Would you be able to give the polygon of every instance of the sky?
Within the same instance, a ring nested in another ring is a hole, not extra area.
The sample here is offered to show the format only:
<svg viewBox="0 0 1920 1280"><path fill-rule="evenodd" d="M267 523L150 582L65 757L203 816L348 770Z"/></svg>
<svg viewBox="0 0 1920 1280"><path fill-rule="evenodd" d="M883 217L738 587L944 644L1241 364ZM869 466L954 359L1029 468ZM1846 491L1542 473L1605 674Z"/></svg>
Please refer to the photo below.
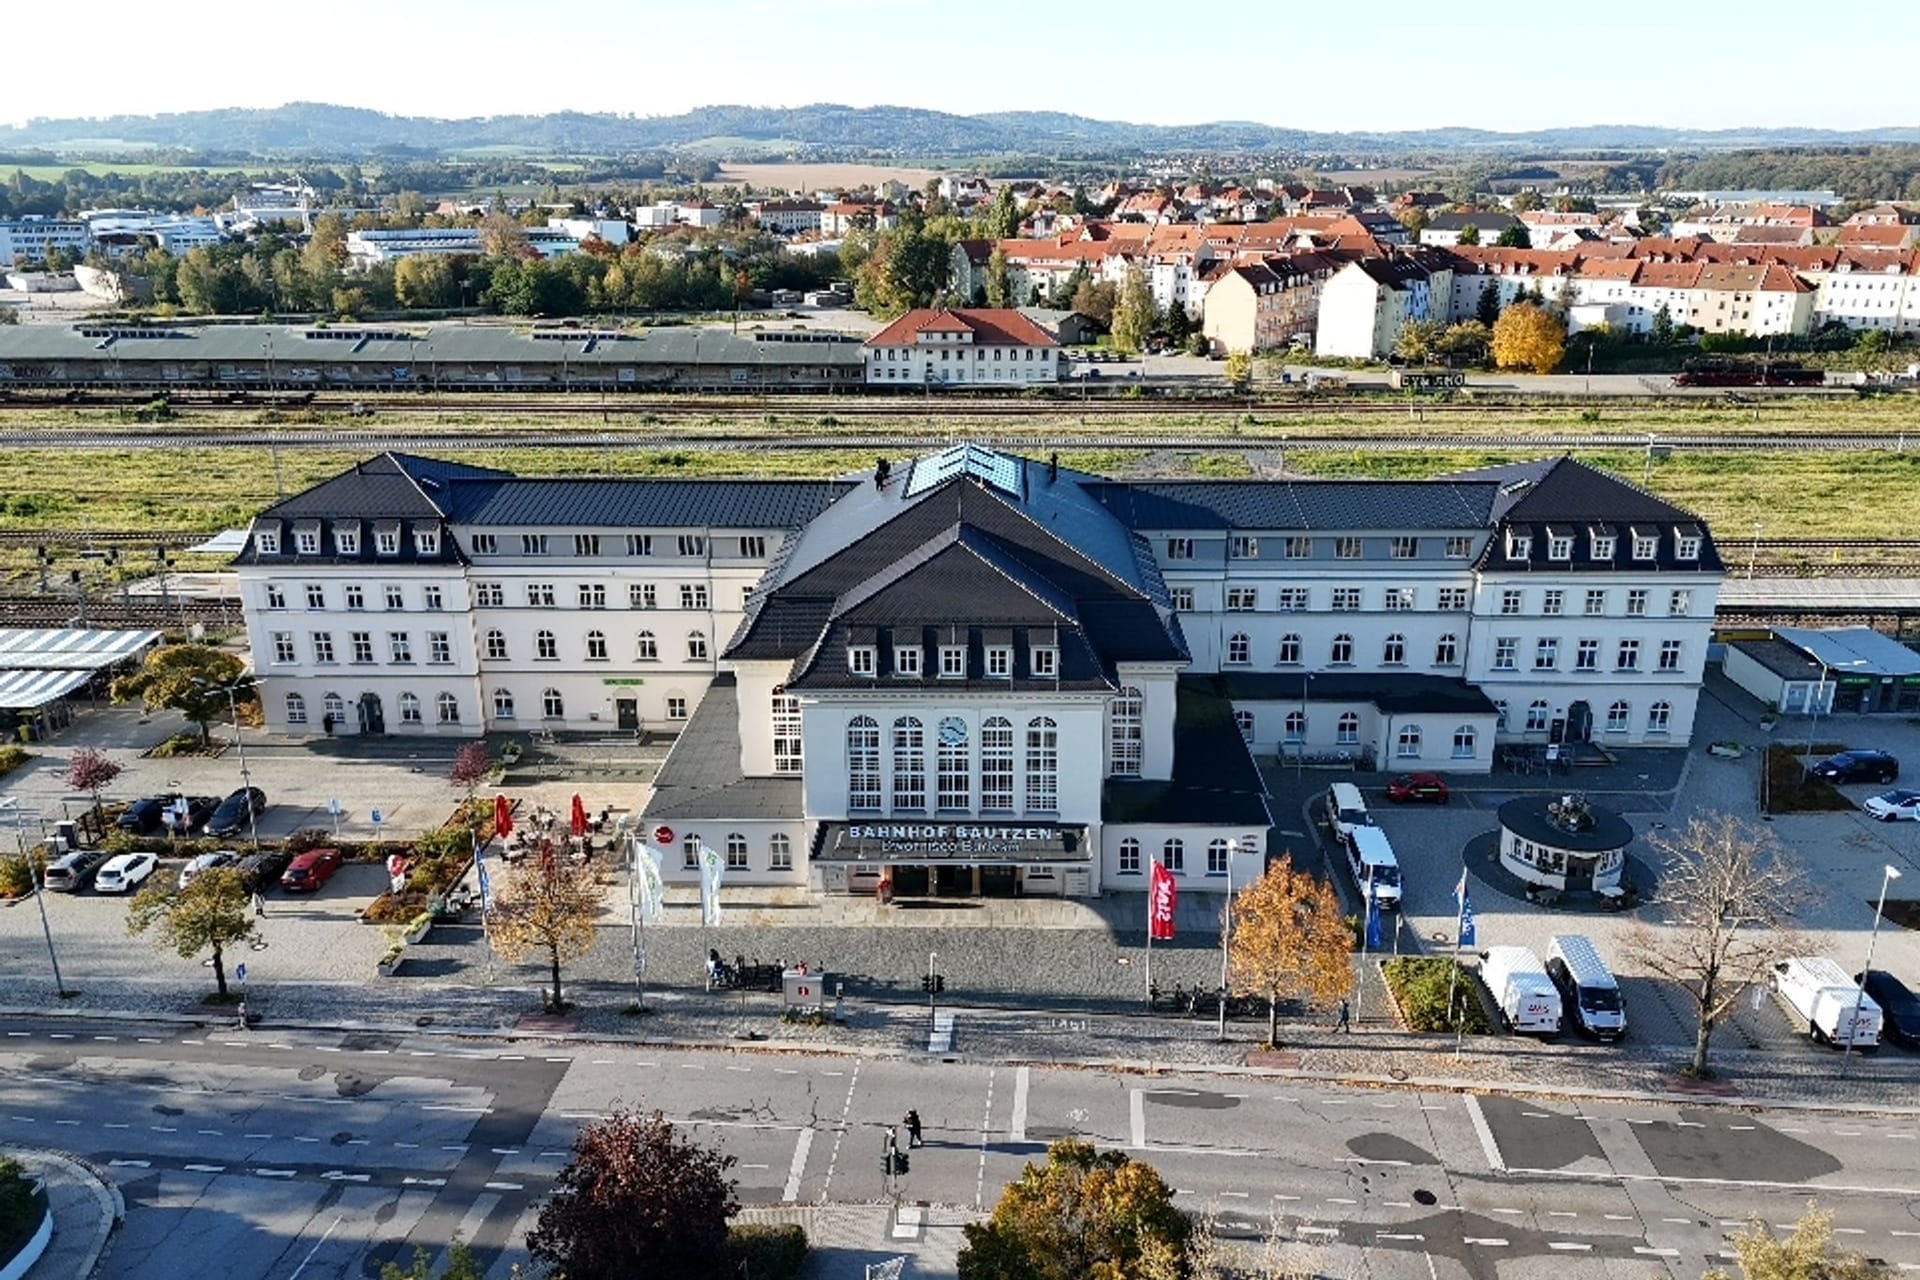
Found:
<svg viewBox="0 0 1920 1280"><path fill-rule="evenodd" d="M90 0L85 27L63 38L59 56L17 58L0 82L0 120L170 112L306 100L442 117L576 110L669 116L702 105L892 104L967 114L1001 110L1047 110L1165 125L1234 119L1328 131L1465 126L1509 130L1602 122L1716 128L1750 125L1844 128L1920 124L1912 83L1912 0L1854 0L1834 41L1800 39L1811 13L1800 0L1744 0L1740 5L1453 5L1430 0L1375 0L1352 9L1261 0L1214 0L1194 10L1175 0L1050 5L1028 0L620 0L604 5L543 5L521 0L332 0L320 6L187 7L158 18L150 0Z"/></svg>

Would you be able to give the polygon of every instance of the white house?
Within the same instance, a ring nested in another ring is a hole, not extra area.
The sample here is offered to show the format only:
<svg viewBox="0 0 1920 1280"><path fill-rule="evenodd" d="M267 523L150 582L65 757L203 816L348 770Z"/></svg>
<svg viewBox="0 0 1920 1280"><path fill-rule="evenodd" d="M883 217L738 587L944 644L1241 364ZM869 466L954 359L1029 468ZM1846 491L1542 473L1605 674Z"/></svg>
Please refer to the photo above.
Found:
<svg viewBox="0 0 1920 1280"><path fill-rule="evenodd" d="M865 341L867 383L923 387L955 385L1038 385L1058 382L1061 365L1057 340L1015 308L941 309L911 310Z"/></svg>

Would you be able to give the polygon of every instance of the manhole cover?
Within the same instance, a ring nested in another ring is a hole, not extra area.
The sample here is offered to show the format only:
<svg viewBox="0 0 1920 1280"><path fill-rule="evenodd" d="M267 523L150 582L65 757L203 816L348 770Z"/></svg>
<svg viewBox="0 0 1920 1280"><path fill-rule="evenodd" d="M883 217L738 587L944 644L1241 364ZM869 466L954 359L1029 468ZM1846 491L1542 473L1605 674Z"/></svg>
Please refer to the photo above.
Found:
<svg viewBox="0 0 1920 1280"><path fill-rule="evenodd" d="M1435 1193L1424 1189L1416 1189L1413 1193L1413 1200L1417 1203L1427 1207L1437 1204L1437 1197Z"/></svg>

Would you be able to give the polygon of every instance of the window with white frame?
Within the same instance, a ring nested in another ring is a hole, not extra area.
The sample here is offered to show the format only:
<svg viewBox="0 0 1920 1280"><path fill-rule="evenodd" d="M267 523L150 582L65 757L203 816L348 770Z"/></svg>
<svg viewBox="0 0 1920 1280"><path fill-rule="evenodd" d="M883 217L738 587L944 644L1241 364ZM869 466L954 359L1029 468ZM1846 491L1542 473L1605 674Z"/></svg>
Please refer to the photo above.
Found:
<svg viewBox="0 0 1920 1280"><path fill-rule="evenodd" d="M1283 540L1283 552L1286 559L1310 559L1314 554L1313 538L1306 536L1289 536Z"/></svg>
<svg viewBox="0 0 1920 1280"><path fill-rule="evenodd" d="M1144 755L1144 735L1143 728L1144 698L1139 688L1128 686L1120 689L1109 703L1109 746L1108 773L1115 776L1136 777L1142 772Z"/></svg>
<svg viewBox="0 0 1920 1280"><path fill-rule="evenodd" d="M703 557L706 553L706 538L702 535L678 535L676 541L678 554L683 557Z"/></svg>
<svg viewBox="0 0 1920 1280"><path fill-rule="evenodd" d="M1445 556L1449 559L1467 559L1471 557L1473 541L1472 536L1452 535L1447 537L1445 544Z"/></svg>
<svg viewBox="0 0 1920 1280"><path fill-rule="evenodd" d="M335 525L333 533L337 554L349 556L358 555L359 535L357 528L345 525Z"/></svg>
<svg viewBox="0 0 1920 1280"><path fill-rule="evenodd" d="M1510 636L1496 637L1492 666L1496 670L1510 671L1517 669L1517 650L1518 638Z"/></svg>
<svg viewBox="0 0 1920 1280"><path fill-rule="evenodd" d="M1507 535L1506 546L1507 558L1511 560L1525 560L1530 557L1532 541L1530 535L1511 531Z"/></svg>
<svg viewBox="0 0 1920 1280"><path fill-rule="evenodd" d="M584 610L604 610L607 606L606 587L604 583L577 583L577 607Z"/></svg>
<svg viewBox="0 0 1920 1280"><path fill-rule="evenodd" d="M475 602L478 607L503 607L505 603L504 583L487 581L474 583Z"/></svg>
<svg viewBox="0 0 1920 1280"><path fill-rule="evenodd" d="M1225 662L1231 665L1242 665L1249 664L1251 660L1251 639L1246 633L1236 632L1228 637Z"/></svg>
<svg viewBox="0 0 1920 1280"><path fill-rule="evenodd" d="M554 632L547 630L536 631L536 659L546 661L558 661L558 655L557 638Z"/></svg>
<svg viewBox="0 0 1920 1280"><path fill-rule="evenodd" d="M657 638L652 631L642 630L636 634L636 661L652 662L658 660L658 649Z"/></svg>
<svg viewBox="0 0 1920 1280"><path fill-rule="evenodd" d="M1283 612L1303 612L1310 608L1310 589L1305 587L1284 587L1279 589L1276 595L1276 608Z"/></svg>
<svg viewBox="0 0 1920 1280"><path fill-rule="evenodd" d="M497 688L493 691L492 700L494 718L498 720L511 720L515 718L515 706L512 692L504 688Z"/></svg>
<svg viewBox="0 0 1920 1280"><path fill-rule="evenodd" d="M493 661L508 660L508 645L503 630L491 629L484 633L483 642L483 649L486 659Z"/></svg>
<svg viewBox="0 0 1920 1280"><path fill-rule="evenodd" d="M442 588L437 585L427 585L422 588L423 602L423 608L428 611L440 611L444 609L444 600Z"/></svg>
<svg viewBox="0 0 1920 1280"><path fill-rule="evenodd" d="M1302 661L1302 637L1297 633L1287 633L1280 638L1277 661L1282 666L1299 665Z"/></svg>
<svg viewBox="0 0 1920 1280"><path fill-rule="evenodd" d="M1342 633L1335 636L1330 645L1329 660L1332 665L1347 665L1353 662L1354 642L1352 634Z"/></svg>
<svg viewBox="0 0 1920 1280"><path fill-rule="evenodd" d="M436 703L439 724L456 724L460 722L459 708L457 696L451 692L442 692L437 696Z"/></svg>
<svg viewBox="0 0 1920 1280"><path fill-rule="evenodd" d="M404 724L422 724L422 710L419 698L411 692L402 692L399 696L400 721Z"/></svg>
<svg viewBox="0 0 1920 1280"><path fill-rule="evenodd" d="M996 716L983 721L981 732L981 808L988 812L1011 812L1014 808L1014 730L1011 720Z"/></svg>
<svg viewBox="0 0 1920 1280"><path fill-rule="evenodd" d="M345 702L339 695L329 692L323 696L323 715L332 717L336 725L344 720L345 712Z"/></svg>
<svg viewBox="0 0 1920 1280"><path fill-rule="evenodd" d="M1124 875L1141 875L1141 844L1137 838L1127 837L1119 843L1117 873Z"/></svg>
<svg viewBox="0 0 1920 1280"><path fill-rule="evenodd" d="M679 584L680 608L687 610L706 610L709 606L709 594L706 584Z"/></svg>
<svg viewBox="0 0 1920 1280"><path fill-rule="evenodd" d="M1166 558L1170 560L1189 560L1193 558L1194 550L1193 539L1185 537L1166 539Z"/></svg>
<svg viewBox="0 0 1920 1280"><path fill-rule="evenodd" d="M1042 716L1030 720L1026 732L1026 763L1025 767L1026 807L1029 812L1055 812L1058 808L1058 730L1055 720Z"/></svg>
<svg viewBox="0 0 1920 1280"><path fill-rule="evenodd" d="M448 664L452 662L450 634L446 632L427 632L429 658L428 662L434 664Z"/></svg>
<svg viewBox="0 0 1920 1280"><path fill-rule="evenodd" d="M372 632L355 631L348 634L351 648L351 662L358 664L372 664L375 660Z"/></svg>
<svg viewBox="0 0 1920 1280"><path fill-rule="evenodd" d="M318 554L320 542L318 529L299 529L295 531L297 553L304 555Z"/></svg>
<svg viewBox="0 0 1920 1280"><path fill-rule="evenodd" d="M530 534L524 533L520 536L521 546L521 554L530 556L539 555L543 556L547 554L548 546L547 534Z"/></svg>
<svg viewBox="0 0 1920 1280"><path fill-rule="evenodd" d="M1037 678L1052 679L1058 674L1059 651L1056 647L1042 645L1030 648L1031 674Z"/></svg>
<svg viewBox="0 0 1920 1280"><path fill-rule="evenodd" d="M985 673L988 678L1001 679L1010 679L1012 674L1012 650L1010 646L995 645L986 647L984 651Z"/></svg>
<svg viewBox="0 0 1920 1280"><path fill-rule="evenodd" d="M260 554L271 555L279 555L280 541L278 530L261 529L256 531L255 537L256 549Z"/></svg>
<svg viewBox="0 0 1920 1280"><path fill-rule="evenodd" d="M1475 757L1477 746L1477 732L1471 725L1457 726L1453 736L1452 759L1471 759Z"/></svg>
<svg viewBox="0 0 1920 1280"><path fill-rule="evenodd" d="M1335 538L1335 559L1361 559L1364 554L1364 538L1349 536Z"/></svg>
<svg viewBox="0 0 1920 1280"><path fill-rule="evenodd" d="M470 543L470 550L477 555L490 555L497 554L498 546L497 535L490 533L476 533L471 536Z"/></svg>
<svg viewBox="0 0 1920 1280"><path fill-rule="evenodd" d="M1232 535L1229 540L1229 557L1235 559L1253 559L1259 557L1259 541L1257 537L1245 535Z"/></svg>
<svg viewBox="0 0 1920 1280"><path fill-rule="evenodd" d="M1443 587L1437 591L1437 608L1443 611L1462 611L1467 608L1469 595L1467 587Z"/></svg>
<svg viewBox="0 0 1920 1280"><path fill-rule="evenodd" d="M1285 741L1290 744L1298 744L1304 742L1307 733L1308 723L1306 715L1296 708L1288 712L1285 718Z"/></svg>
<svg viewBox="0 0 1920 1280"><path fill-rule="evenodd" d="M702 843L701 837L696 833L688 833L683 839L682 845L683 853L683 870L697 870L699 866L699 856Z"/></svg>
<svg viewBox="0 0 1920 1280"><path fill-rule="evenodd" d="M1617 653L1617 669L1623 671L1637 670L1640 650L1640 640L1633 638L1620 640Z"/></svg>
<svg viewBox="0 0 1920 1280"><path fill-rule="evenodd" d="M573 554L577 557L597 557L600 553L600 538L598 534L582 533L573 534Z"/></svg>
<svg viewBox="0 0 1920 1280"><path fill-rule="evenodd" d="M1607 611L1607 591L1603 589L1590 589L1585 592L1584 607L1585 616L1604 616Z"/></svg>
<svg viewBox="0 0 1920 1280"><path fill-rule="evenodd" d="M913 716L902 716L892 723L892 807L897 810L923 810L926 805L926 779L925 730L922 721Z"/></svg>
<svg viewBox="0 0 1920 1280"><path fill-rule="evenodd" d="M966 647L957 645L943 645L939 649L940 677L944 679L963 678L966 674Z"/></svg>
<svg viewBox="0 0 1920 1280"><path fill-rule="evenodd" d="M1630 589L1627 594L1626 612L1628 616L1646 616L1649 594L1648 589Z"/></svg>
<svg viewBox="0 0 1920 1280"><path fill-rule="evenodd" d="M1254 740L1256 732L1256 721L1254 713L1249 710L1239 709L1234 712L1234 720L1244 741L1250 742Z"/></svg>
<svg viewBox="0 0 1920 1280"><path fill-rule="evenodd" d="M587 661L609 661L609 649L606 634L598 630L589 630L585 636L585 656Z"/></svg>
<svg viewBox="0 0 1920 1280"><path fill-rule="evenodd" d="M1383 665L1401 665L1405 664L1406 648L1406 637L1399 633L1388 634L1383 643L1382 658Z"/></svg>
<svg viewBox="0 0 1920 1280"><path fill-rule="evenodd" d="M1624 700L1618 700L1609 705L1604 730L1609 733L1626 733L1630 726L1630 704Z"/></svg>
<svg viewBox="0 0 1920 1280"><path fill-rule="evenodd" d="M1557 665L1557 655L1558 637L1542 637L1537 639L1534 666L1535 671L1546 671L1555 669Z"/></svg>
<svg viewBox="0 0 1920 1280"><path fill-rule="evenodd" d="M895 645L893 652L893 672L896 676L916 678L921 674L922 649L916 645Z"/></svg>
<svg viewBox="0 0 1920 1280"><path fill-rule="evenodd" d="M394 664L410 664L413 660L412 656L410 634L402 632L389 633L390 659Z"/></svg>
<svg viewBox="0 0 1920 1280"><path fill-rule="evenodd" d="M283 609L287 608L285 589L280 584L268 583L265 587L266 605L267 609Z"/></svg>
<svg viewBox="0 0 1920 1280"><path fill-rule="evenodd" d="M877 720L865 715L855 717L849 722L846 738L848 781L848 806L851 811L878 811L882 806L881 751L881 732Z"/></svg>
<svg viewBox="0 0 1920 1280"><path fill-rule="evenodd" d="M1683 561L1697 561L1701 555L1702 539L1697 533L1679 532L1675 538L1675 554L1677 559Z"/></svg>
<svg viewBox="0 0 1920 1280"><path fill-rule="evenodd" d="M960 716L951 716L941 719L936 730L936 762L935 775L937 808L944 811L968 811L971 807L971 788L972 774L969 726Z"/></svg>
<svg viewBox="0 0 1920 1280"><path fill-rule="evenodd" d="M1414 587L1388 587L1384 593L1384 607L1386 611L1411 611L1415 608L1416 592Z"/></svg>
<svg viewBox="0 0 1920 1280"><path fill-rule="evenodd" d="M1669 605L1669 616L1690 616L1693 592L1689 589L1677 589L1670 592Z"/></svg>
<svg viewBox="0 0 1920 1280"><path fill-rule="evenodd" d="M627 556L651 556L653 553L652 536L648 534L628 533L624 539Z"/></svg>
<svg viewBox="0 0 1920 1280"><path fill-rule="evenodd" d="M766 538L762 535L741 535L738 540L738 555L743 558L755 559L762 558L766 555Z"/></svg>
<svg viewBox="0 0 1920 1280"><path fill-rule="evenodd" d="M1548 589L1543 592L1542 607L1541 611L1544 616L1558 616L1564 613L1564 603L1565 593L1563 589Z"/></svg>
<svg viewBox="0 0 1920 1280"><path fill-rule="evenodd" d="M1212 876L1227 876L1230 870L1229 855L1229 843L1226 839L1216 838L1209 842L1207 853L1207 875Z"/></svg>
<svg viewBox="0 0 1920 1280"><path fill-rule="evenodd" d="M288 724L304 724L308 723L306 702L303 696L296 692L289 692L285 698L285 719Z"/></svg>
<svg viewBox="0 0 1920 1280"><path fill-rule="evenodd" d="M1516 589L1506 589L1501 592L1500 614L1508 616L1518 615L1523 611L1524 597L1524 591Z"/></svg>
<svg viewBox="0 0 1920 1280"><path fill-rule="evenodd" d="M1184 874L1184 842L1178 838L1169 838L1164 842L1160 857L1161 864L1166 870L1175 874Z"/></svg>
<svg viewBox="0 0 1920 1280"><path fill-rule="evenodd" d="M1617 537L1609 530L1597 527L1590 530L1590 555L1594 560L1609 561L1615 558Z"/></svg>
<svg viewBox="0 0 1920 1280"><path fill-rule="evenodd" d="M536 582L526 584L525 590L527 606L535 608L557 608L557 597L553 583Z"/></svg>
<svg viewBox="0 0 1920 1280"><path fill-rule="evenodd" d="M384 605L388 611L400 611L405 609L403 588L396 584L388 584L383 587Z"/></svg>
<svg viewBox="0 0 1920 1280"><path fill-rule="evenodd" d="M439 534L437 529L427 528L419 528L414 531L414 537L416 552L422 555L436 555L438 550Z"/></svg>
<svg viewBox="0 0 1920 1280"><path fill-rule="evenodd" d="M667 716L670 721L685 721L689 715L689 705L688 700L684 695L670 694L666 697Z"/></svg>
<svg viewBox="0 0 1920 1280"><path fill-rule="evenodd" d="M332 664L335 660L335 652L331 632L314 632L311 637L315 664Z"/></svg>
<svg viewBox="0 0 1920 1280"><path fill-rule="evenodd" d="M704 632L696 630L689 633L687 639L687 660L694 662L703 662L708 660L709 654L707 637Z"/></svg>
<svg viewBox="0 0 1920 1280"><path fill-rule="evenodd" d="M289 632L273 632L272 637L275 663L287 664L297 662L297 655L293 633Z"/></svg>
<svg viewBox="0 0 1920 1280"><path fill-rule="evenodd" d="M1494 704L1496 715L1496 731L1505 731L1509 726L1509 704L1503 700L1497 700Z"/></svg>
<svg viewBox="0 0 1920 1280"><path fill-rule="evenodd" d="M629 588L629 608L650 610L658 607L657 598L657 583L630 583Z"/></svg>
<svg viewBox="0 0 1920 1280"><path fill-rule="evenodd" d="M1402 725L1398 731L1396 754L1398 758L1407 759L1417 758L1421 755L1422 733L1420 726L1414 724Z"/></svg>
<svg viewBox="0 0 1920 1280"><path fill-rule="evenodd" d="M1677 639L1668 639L1662 641L1658 659L1658 670L1670 672L1681 670L1684 645L1684 641Z"/></svg>
<svg viewBox="0 0 1920 1280"><path fill-rule="evenodd" d="M1331 606L1334 611L1359 611L1363 605L1363 589L1359 587L1335 587L1331 594Z"/></svg>
<svg viewBox="0 0 1920 1280"><path fill-rule="evenodd" d="M364 588L357 584L349 584L344 589L345 608L350 611L363 611L365 606Z"/></svg>
<svg viewBox="0 0 1920 1280"><path fill-rule="evenodd" d="M1226 593L1226 611L1231 612L1254 612L1257 607L1257 589L1252 587L1230 587Z"/></svg>
<svg viewBox="0 0 1920 1280"><path fill-rule="evenodd" d="M769 837L769 871L790 871L793 867L792 839L784 833L775 833Z"/></svg>
<svg viewBox="0 0 1920 1280"><path fill-rule="evenodd" d="M1649 709L1647 730L1648 734L1666 734L1670 732L1672 709L1671 703L1664 701L1656 701Z"/></svg>
<svg viewBox="0 0 1920 1280"><path fill-rule="evenodd" d="M1633 555L1634 560L1648 561L1657 558L1658 534L1635 531L1632 537Z"/></svg>
<svg viewBox="0 0 1920 1280"><path fill-rule="evenodd" d="M725 852L725 865L728 870L744 871L749 869L748 844L746 837L740 833L729 833L726 839Z"/></svg>
<svg viewBox="0 0 1920 1280"><path fill-rule="evenodd" d="M542 710L543 718L555 720L564 719L565 711L563 697L558 689L550 687L543 690L542 697Z"/></svg>
<svg viewBox="0 0 1920 1280"><path fill-rule="evenodd" d="M1336 743L1345 746L1357 744L1359 740L1360 718L1357 713L1349 711L1341 714L1337 723Z"/></svg>
<svg viewBox="0 0 1920 1280"><path fill-rule="evenodd" d="M1571 559L1574 541L1572 534L1559 534L1550 532L1547 541L1548 559L1555 561L1567 561Z"/></svg>
<svg viewBox="0 0 1920 1280"><path fill-rule="evenodd" d="M1194 590L1190 587L1171 587L1169 591L1170 607L1176 611L1191 611L1195 608L1194 597Z"/></svg>
<svg viewBox="0 0 1920 1280"><path fill-rule="evenodd" d="M1417 536L1397 535L1390 539L1390 557L1396 559L1416 559L1419 555L1420 540Z"/></svg>
<svg viewBox="0 0 1920 1280"><path fill-rule="evenodd" d="M1589 672L1599 670L1600 641L1595 638L1582 638L1577 642L1575 670Z"/></svg>
<svg viewBox="0 0 1920 1280"><path fill-rule="evenodd" d="M1534 700L1528 707L1525 729L1528 732L1541 732L1547 730L1549 722L1550 706L1545 700Z"/></svg>
<svg viewBox="0 0 1920 1280"><path fill-rule="evenodd" d="M1434 666L1451 666L1458 665L1458 639L1456 635L1449 633L1440 636L1436 641L1434 655Z"/></svg>

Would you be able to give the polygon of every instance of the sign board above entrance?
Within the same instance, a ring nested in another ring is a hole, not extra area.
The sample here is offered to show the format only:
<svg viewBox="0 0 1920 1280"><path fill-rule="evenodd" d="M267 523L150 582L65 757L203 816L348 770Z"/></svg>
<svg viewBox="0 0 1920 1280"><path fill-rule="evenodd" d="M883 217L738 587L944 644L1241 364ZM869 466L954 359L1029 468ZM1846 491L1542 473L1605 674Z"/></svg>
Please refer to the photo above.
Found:
<svg viewBox="0 0 1920 1280"><path fill-rule="evenodd" d="M1009 863L1085 862L1092 860L1085 827L1039 823L1011 824L877 822L828 825L819 860L865 863L946 861Z"/></svg>

